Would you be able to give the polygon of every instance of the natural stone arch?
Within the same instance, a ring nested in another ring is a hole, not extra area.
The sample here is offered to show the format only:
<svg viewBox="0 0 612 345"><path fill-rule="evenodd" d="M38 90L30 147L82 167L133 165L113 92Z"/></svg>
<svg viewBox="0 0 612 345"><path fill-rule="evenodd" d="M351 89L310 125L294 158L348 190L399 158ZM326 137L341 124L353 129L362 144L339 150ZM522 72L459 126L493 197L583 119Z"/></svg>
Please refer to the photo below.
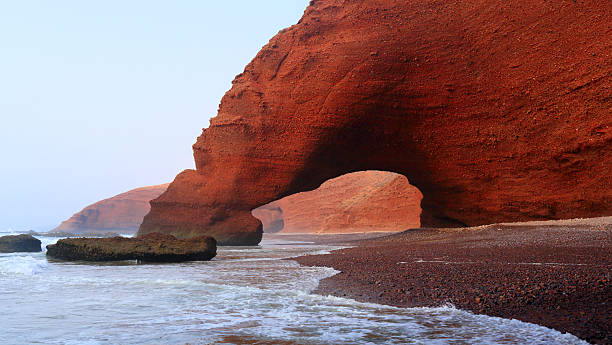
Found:
<svg viewBox="0 0 612 345"><path fill-rule="evenodd" d="M612 119L609 112L612 62L606 58L611 42L599 39L612 19L607 7L596 1L567 6L562 3L534 3L518 0L491 5L489 0L478 0L468 6L431 0L414 2L329 0L312 2L298 24L276 35L234 81L232 89L222 98L218 114L193 147L197 170L181 172L163 195L151 202L152 209L143 222L138 234L160 231L186 237L209 233L223 244L257 244L261 238L261 223L249 214L253 208L294 193L314 189L328 179L358 170L387 170L404 175L424 194L422 225L474 225L504 221L600 216L612 214L612 183L609 172L612 165ZM540 30L555 23L554 36ZM601 18L594 23L587 18Z"/></svg>
<svg viewBox="0 0 612 345"><path fill-rule="evenodd" d="M316 190L294 194L259 207L253 210L252 214L262 222L264 233L342 233L365 232L391 232L420 227L421 201L422 195L418 189L410 184L405 176L385 171L361 171L347 174L326 181Z"/></svg>

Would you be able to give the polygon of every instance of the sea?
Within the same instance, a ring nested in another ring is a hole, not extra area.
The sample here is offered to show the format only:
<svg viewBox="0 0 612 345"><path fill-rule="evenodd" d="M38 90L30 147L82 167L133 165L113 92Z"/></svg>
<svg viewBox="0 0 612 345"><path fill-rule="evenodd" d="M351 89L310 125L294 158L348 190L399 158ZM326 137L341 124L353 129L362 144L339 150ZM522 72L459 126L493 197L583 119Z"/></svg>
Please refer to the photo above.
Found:
<svg viewBox="0 0 612 345"><path fill-rule="evenodd" d="M362 303L349 299L312 294L320 280L338 273L329 267L302 267L290 258L308 254L321 254L340 248L304 242L265 239L258 247L219 247L217 257L208 262L193 262L173 264L141 264L130 261L111 263L63 262L50 259L43 253L0 254L0 344L306 344L587 344L574 336L530 323L475 314L457 309L450 305L436 308L399 308L375 304ZM59 240L52 237L40 237L44 247Z"/></svg>

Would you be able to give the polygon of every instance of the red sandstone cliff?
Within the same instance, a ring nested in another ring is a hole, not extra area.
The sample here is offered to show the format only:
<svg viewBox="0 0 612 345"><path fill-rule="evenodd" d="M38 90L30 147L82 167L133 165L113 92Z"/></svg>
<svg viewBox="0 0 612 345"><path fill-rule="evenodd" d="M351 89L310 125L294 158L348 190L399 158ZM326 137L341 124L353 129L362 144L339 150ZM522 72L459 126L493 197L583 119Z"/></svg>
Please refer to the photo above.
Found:
<svg viewBox="0 0 612 345"><path fill-rule="evenodd" d="M377 171L367 171L348 174L325 182L316 190L292 195L253 210L252 214L263 222L263 232L300 233L336 233L382 231L399 231L420 226L420 201L422 196L416 188L410 185L406 177L394 173Z"/></svg>
<svg viewBox="0 0 612 345"><path fill-rule="evenodd" d="M612 109L612 2L596 0L564 1L499 0L450 1L320 0L311 2L299 23L277 34L233 82L233 86L222 99L218 114L193 146L197 170L185 170L153 204L138 233L161 231L184 237L206 234L217 238L221 244L257 244L261 238L261 223L250 214L252 209L290 194L314 189L328 179L359 170L385 170L404 174L423 194L422 225L474 225L496 222L612 215Z"/></svg>
<svg viewBox="0 0 612 345"><path fill-rule="evenodd" d="M125 234L135 233L138 229L144 216L150 211L150 200L155 199L165 191L169 184L160 185L138 188L95 203L86 207L61 224L50 232L89 233L94 233L115 232Z"/></svg>

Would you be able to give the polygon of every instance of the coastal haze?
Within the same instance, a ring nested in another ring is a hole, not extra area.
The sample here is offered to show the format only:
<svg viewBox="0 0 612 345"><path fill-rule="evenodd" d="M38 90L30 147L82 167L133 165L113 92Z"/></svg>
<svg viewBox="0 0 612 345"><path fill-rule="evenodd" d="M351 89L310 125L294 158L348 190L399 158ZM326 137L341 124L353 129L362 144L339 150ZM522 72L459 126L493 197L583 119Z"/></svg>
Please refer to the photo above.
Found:
<svg viewBox="0 0 612 345"><path fill-rule="evenodd" d="M0 6L0 77L0 154L3 160L0 177L4 184L0 199L0 229L48 231L87 205L134 188L168 182L182 169L193 167L191 146L203 127L208 126L208 118L215 115L222 94L230 88L232 80L275 33L299 20L307 4L307 0L218 2L184 1L173 3L158 1L108 1L97 3L63 0L2 2Z"/></svg>

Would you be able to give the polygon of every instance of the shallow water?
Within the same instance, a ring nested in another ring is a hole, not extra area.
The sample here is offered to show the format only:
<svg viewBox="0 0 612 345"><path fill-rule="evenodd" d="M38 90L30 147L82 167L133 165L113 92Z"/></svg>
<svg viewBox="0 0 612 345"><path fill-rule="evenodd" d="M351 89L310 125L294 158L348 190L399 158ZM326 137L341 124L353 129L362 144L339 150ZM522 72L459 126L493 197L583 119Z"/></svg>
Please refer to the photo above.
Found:
<svg viewBox="0 0 612 345"><path fill-rule="evenodd" d="M310 294L319 280L337 273L329 268L300 267L295 261L281 259L311 253L332 250L336 247L265 240L259 247L221 247L216 258L209 262L174 264L138 264L131 262L108 264L70 263L47 260L44 253L26 254L0 254L0 344L303 344L585 344L576 337L533 324L472 314L449 307L433 308L396 308ZM57 238L41 238L43 245L55 242Z"/></svg>

